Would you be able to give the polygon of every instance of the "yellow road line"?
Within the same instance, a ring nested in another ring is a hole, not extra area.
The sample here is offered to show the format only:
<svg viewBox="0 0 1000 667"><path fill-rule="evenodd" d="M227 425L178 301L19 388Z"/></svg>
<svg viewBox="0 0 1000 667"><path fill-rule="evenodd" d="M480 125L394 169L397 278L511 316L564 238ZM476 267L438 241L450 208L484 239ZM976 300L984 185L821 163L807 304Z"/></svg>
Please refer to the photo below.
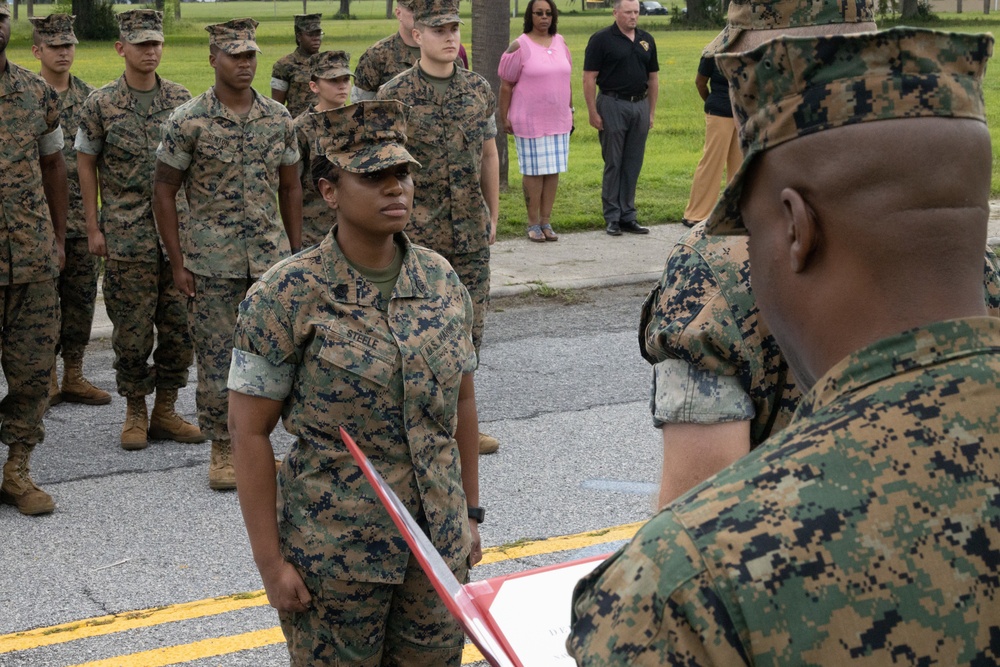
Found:
<svg viewBox="0 0 1000 667"><path fill-rule="evenodd" d="M0 654L37 648L92 637L110 634L172 622L216 615L241 609L268 604L263 589L253 592L172 605L92 618L79 621L0 636Z"/></svg>
<svg viewBox="0 0 1000 667"><path fill-rule="evenodd" d="M216 615L268 604L263 590L105 616L0 636L0 654L37 648L163 624ZM642 522L613 527L609 529L532 541L527 541L485 549L481 565L577 549L598 544L630 539L643 523ZM142 661L130 664L155 666L172 662L156 662ZM262 633L277 633L278 641L282 641L280 629L273 628ZM87 663L87 667L106 664L102 661ZM128 664L120 661L131 656L122 656L112 664ZM261 633L252 633L237 636L253 638ZM227 650L220 653L204 654L203 658L233 651ZM145 658L145 653L134 654Z"/></svg>
<svg viewBox="0 0 1000 667"><path fill-rule="evenodd" d="M160 667L212 657L230 654L285 642L280 627L275 627L270 629L229 636L207 639L191 643L146 651L81 664L75 667Z"/></svg>

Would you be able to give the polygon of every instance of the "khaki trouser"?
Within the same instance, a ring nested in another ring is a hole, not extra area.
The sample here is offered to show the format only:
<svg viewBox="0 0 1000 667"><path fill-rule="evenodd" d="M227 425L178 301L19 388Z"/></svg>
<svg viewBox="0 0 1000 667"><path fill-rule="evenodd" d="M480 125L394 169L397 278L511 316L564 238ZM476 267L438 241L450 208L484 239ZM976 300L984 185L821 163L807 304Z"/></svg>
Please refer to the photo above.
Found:
<svg viewBox="0 0 1000 667"><path fill-rule="evenodd" d="M694 176L688 204L683 215L685 219L695 222L700 222L709 216L720 195L720 183L724 170L729 183L743 162L736 125L732 118L710 115L706 115L706 135L703 155L697 166Z"/></svg>

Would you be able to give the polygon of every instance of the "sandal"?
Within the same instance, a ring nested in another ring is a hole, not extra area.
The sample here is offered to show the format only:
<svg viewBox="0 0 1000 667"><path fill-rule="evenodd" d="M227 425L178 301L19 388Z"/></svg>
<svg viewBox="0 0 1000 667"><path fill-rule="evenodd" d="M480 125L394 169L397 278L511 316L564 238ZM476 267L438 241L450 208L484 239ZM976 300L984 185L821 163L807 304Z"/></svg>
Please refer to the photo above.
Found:
<svg viewBox="0 0 1000 667"><path fill-rule="evenodd" d="M559 239L558 235L554 231L551 225L547 223L540 226L540 228L544 236L544 241L558 241Z"/></svg>
<svg viewBox="0 0 1000 667"><path fill-rule="evenodd" d="M544 243L546 239L542 232L542 229L540 225L530 225L527 229L527 234L530 241L535 242L539 242Z"/></svg>

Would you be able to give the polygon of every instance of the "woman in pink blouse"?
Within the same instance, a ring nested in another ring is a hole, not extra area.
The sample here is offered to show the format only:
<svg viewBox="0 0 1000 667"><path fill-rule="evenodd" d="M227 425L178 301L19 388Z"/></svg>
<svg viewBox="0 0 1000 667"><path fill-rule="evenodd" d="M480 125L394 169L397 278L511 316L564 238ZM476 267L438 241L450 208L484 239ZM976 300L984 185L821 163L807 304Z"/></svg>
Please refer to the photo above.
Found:
<svg viewBox="0 0 1000 667"><path fill-rule="evenodd" d="M527 211L529 240L539 242L559 240L550 223L560 173L567 170L570 132L573 126L571 102L571 57L568 47L557 31L558 12L553 0L529 0L524 17L524 33L516 39L502 56L498 70L502 82L499 97L501 118L506 132L514 135Z"/></svg>

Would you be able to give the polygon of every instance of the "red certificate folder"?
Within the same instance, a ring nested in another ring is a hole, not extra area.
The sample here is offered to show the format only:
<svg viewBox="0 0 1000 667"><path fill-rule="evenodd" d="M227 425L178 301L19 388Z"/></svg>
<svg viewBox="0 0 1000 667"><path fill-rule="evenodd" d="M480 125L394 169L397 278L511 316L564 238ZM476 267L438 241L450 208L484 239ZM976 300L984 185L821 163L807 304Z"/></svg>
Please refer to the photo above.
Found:
<svg viewBox="0 0 1000 667"><path fill-rule="evenodd" d="M597 556L464 585L460 584L428 538L393 491L385 482L347 432L341 427L341 437L388 512L448 609L462 626L467 635L493 667L537 667L572 663L563 646L569 630L570 595L576 582L596 567L607 555Z"/></svg>

